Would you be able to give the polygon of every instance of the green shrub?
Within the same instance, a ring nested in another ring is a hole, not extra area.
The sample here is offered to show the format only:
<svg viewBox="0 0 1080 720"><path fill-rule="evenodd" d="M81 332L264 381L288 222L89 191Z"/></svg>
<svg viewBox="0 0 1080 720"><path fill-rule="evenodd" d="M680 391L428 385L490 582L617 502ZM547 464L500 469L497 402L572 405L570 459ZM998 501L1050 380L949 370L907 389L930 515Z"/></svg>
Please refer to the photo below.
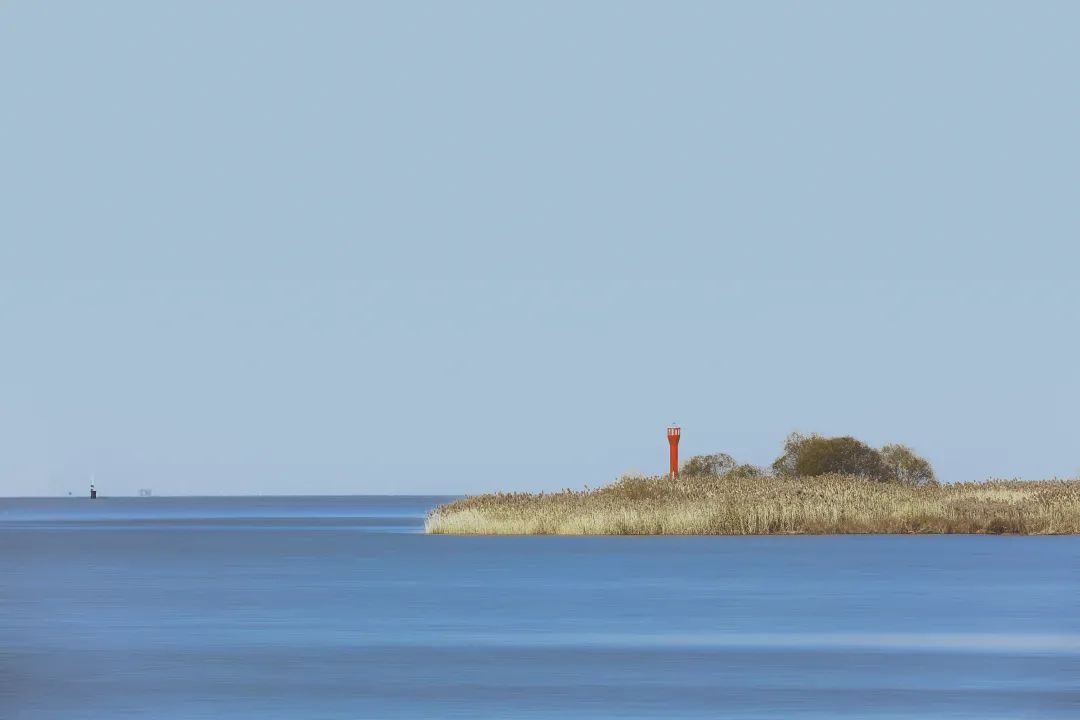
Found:
<svg viewBox="0 0 1080 720"><path fill-rule="evenodd" d="M883 460L894 480L901 483L914 486L931 485L937 485L937 480L931 465L926 459L919 456L906 446L898 444L887 444L880 451Z"/></svg>
<svg viewBox="0 0 1080 720"><path fill-rule="evenodd" d="M808 440L819 436L815 434L809 436L798 432L792 432L785 440L782 454L772 464L772 469L775 474L782 477L791 477L796 475L795 467L802 447Z"/></svg>
<svg viewBox="0 0 1080 720"><path fill-rule="evenodd" d="M785 443L785 453L773 463L776 474L811 477L829 474L841 474L866 478L882 482L894 481L893 474L879 451L850 436L828 438L817 435L804 436L792 434Z"/></svg>
<svg viewBox="0 0 1080 720"><path fill-rule="evenodd" d="M685 461L680 468L680 475L689 477L708 476L723 476L739 467L735 459L726 453L694 456Z"/></svg>
<svg viewBox="0 0 1080 720"><path fill-rule="evenodd" d="M751 464L741 464L729 471L725 476L731 478L757 478L762 477L766 474L762 469Z"/></svg>

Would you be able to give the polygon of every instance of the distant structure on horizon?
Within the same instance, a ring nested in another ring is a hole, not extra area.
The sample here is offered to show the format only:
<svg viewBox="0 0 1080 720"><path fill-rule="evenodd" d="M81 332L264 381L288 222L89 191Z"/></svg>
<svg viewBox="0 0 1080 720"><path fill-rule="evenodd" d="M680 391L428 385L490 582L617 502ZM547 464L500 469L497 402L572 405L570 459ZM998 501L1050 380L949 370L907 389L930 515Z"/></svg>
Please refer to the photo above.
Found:
<svg viewBox="0 0 1080 720"><path fill-rule="evenodd" d="M90 486L89 496L92 500L97 498L97 491L93 482L92 480Z"/></svg>
<svg viewBox="0 0 1080 720"><path fill-rule="evenodd" d="M678 452L678 446L681 434L681 428L673 423L667 429L667 437L669 445L669 474L671 479L677 478L679 469Z"/></svg>
<svg viewBox="0 0 1080 720"><path fill-rule="evenodd" d="M139 497L152 497L152 489L147 488L139 489L138 494Z"/></svg>

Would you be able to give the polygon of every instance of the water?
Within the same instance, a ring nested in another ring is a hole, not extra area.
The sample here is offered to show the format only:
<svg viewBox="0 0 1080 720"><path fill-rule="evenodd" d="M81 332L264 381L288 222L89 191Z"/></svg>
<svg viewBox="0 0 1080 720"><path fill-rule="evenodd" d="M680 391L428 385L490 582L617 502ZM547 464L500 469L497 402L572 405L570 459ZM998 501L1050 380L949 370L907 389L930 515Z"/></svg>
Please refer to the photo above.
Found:
<svg viewBox="0 0 1080 720"><path fill-rule="evenodd" d="M12 720L406 718L1080 718L1080 537L455 538L422 536L422 517L438 497L349 498L261 498L0 500L0 718Z"/></svg>

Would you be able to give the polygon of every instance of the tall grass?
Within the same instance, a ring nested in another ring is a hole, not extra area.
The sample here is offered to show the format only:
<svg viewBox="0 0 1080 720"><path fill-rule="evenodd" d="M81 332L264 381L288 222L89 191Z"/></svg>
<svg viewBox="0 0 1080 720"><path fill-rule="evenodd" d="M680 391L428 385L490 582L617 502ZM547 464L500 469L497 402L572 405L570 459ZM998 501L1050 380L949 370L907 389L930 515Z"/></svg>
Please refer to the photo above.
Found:
<svg viewBox="0 0 1080 720"><path fill-rule="evenodd" d="M1080 481L995 481L915 487L839 475L797 478L766 477L742 478L731 475L724 477L657 478L627 477L601 489L550 493L499 493L469 497L435 508L425 520L428 534L538 534L587 535L710 534L719 535L874 533L973 533L1080 534Z"/></svg>

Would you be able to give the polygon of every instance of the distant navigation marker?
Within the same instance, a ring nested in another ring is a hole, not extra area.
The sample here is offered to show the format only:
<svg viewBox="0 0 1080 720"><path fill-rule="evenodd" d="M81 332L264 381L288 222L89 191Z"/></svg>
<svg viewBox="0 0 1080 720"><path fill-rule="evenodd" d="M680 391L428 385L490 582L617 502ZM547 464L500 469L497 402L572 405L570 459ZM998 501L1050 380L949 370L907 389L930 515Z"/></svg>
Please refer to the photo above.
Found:
<svg viewBox="0 0 1080 720"><path fill-rule="evenodd" d="M93 499L92 500L97 498L97 490L96 490L93 482L91 482L90 489L90 499Z"/></svg>

